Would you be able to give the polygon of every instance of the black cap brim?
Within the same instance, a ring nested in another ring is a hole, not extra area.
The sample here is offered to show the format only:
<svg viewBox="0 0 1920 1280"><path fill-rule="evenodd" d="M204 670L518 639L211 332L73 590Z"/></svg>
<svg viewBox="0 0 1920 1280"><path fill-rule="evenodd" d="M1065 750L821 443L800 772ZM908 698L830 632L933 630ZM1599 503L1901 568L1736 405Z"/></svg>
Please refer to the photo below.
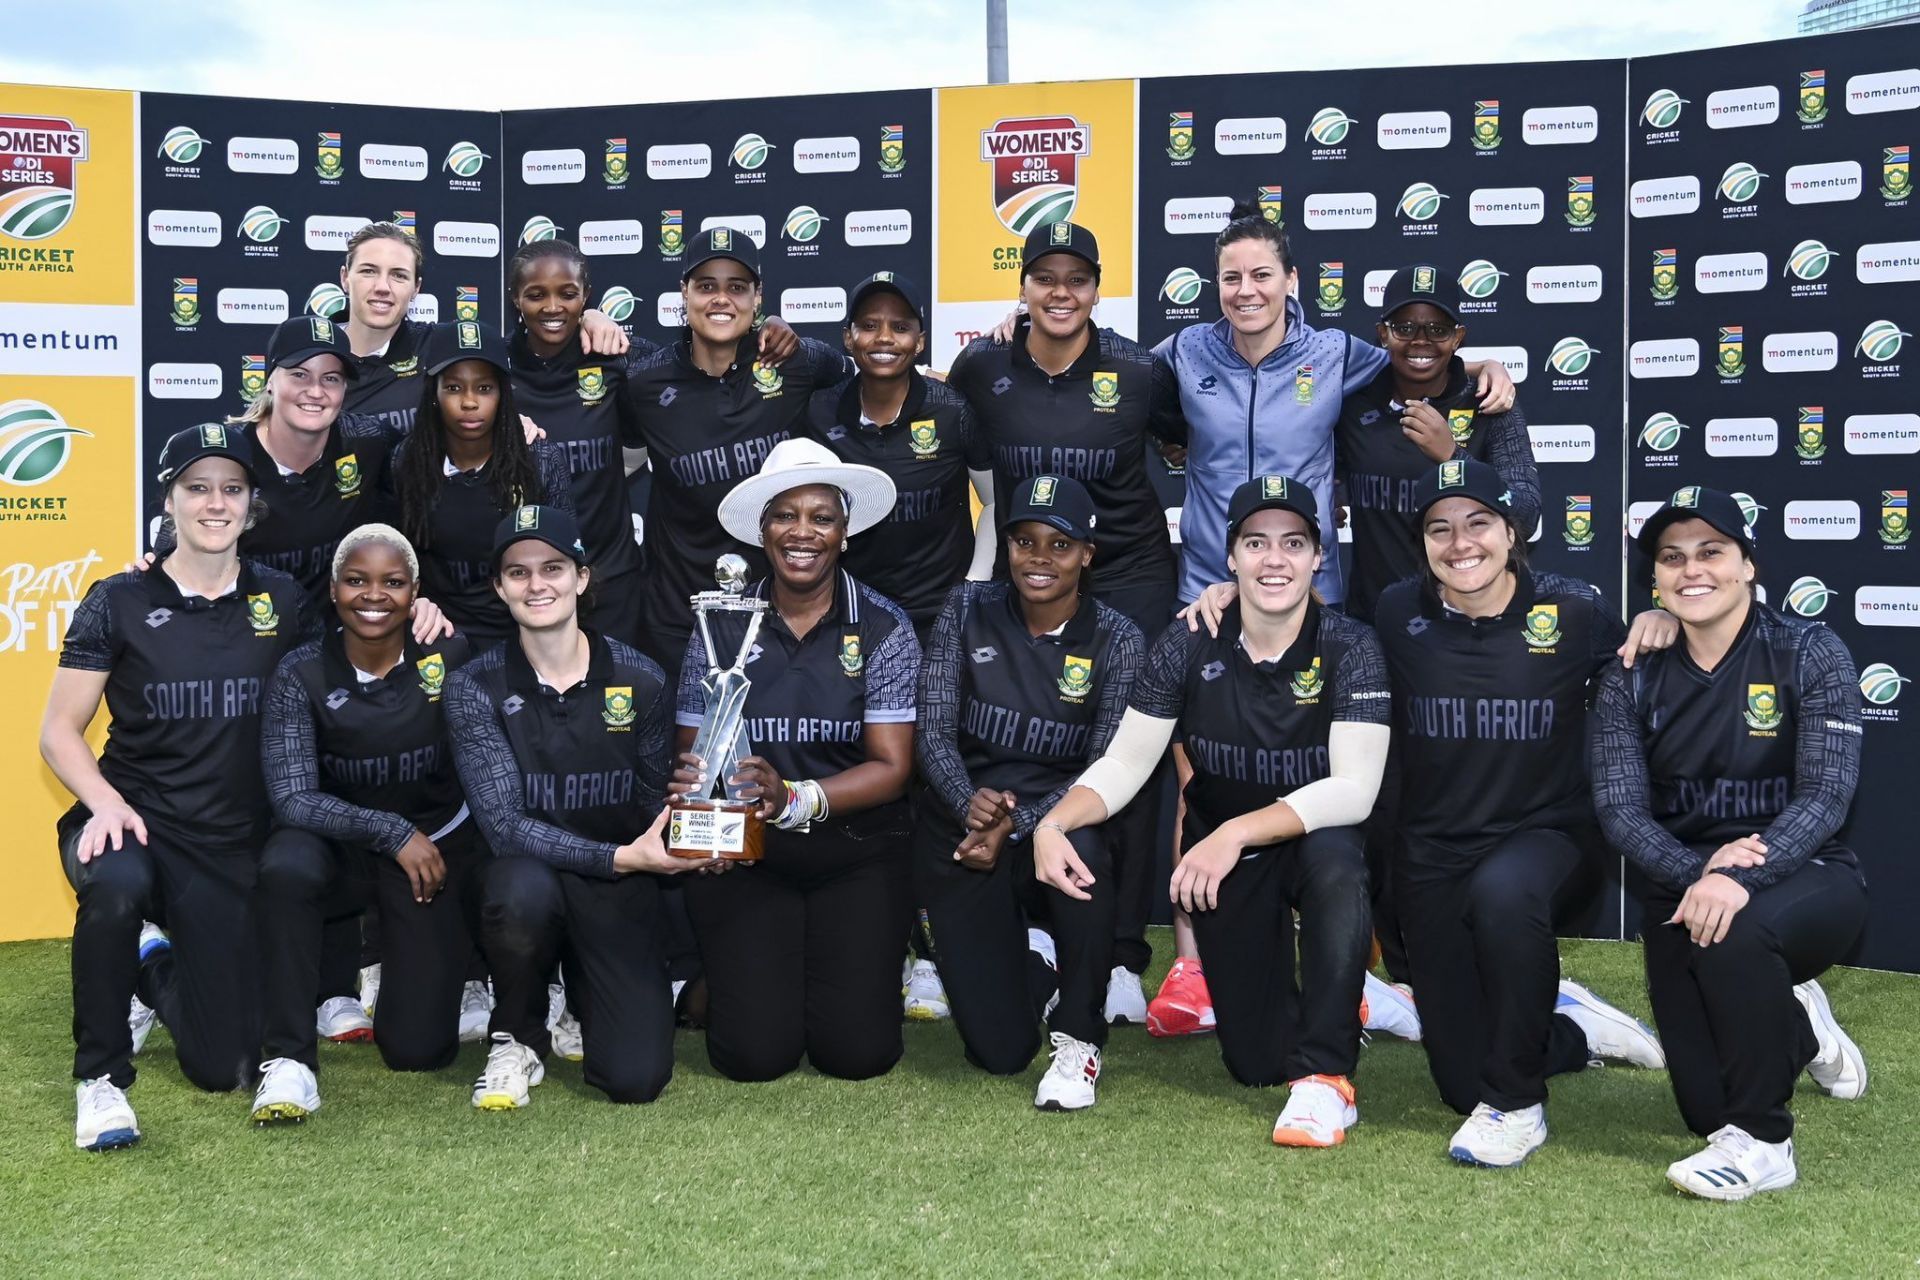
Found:
<svg viewBox="0 0 1920 1280"><path fill-rule="evenodd" d="M298 367L315 356L324 354L339 357L343 365L345 376L351 381L359 379L360 373L357 360L336 347L315 344L297 348L293 351L281 355L273 362L274 368L285 368Z"/></svg>
<svg viewBox="0 0 1920 1280"><path fill-rule="evenodd" d="M1672 525L1688 519L1698 519L1741 547L1748 558L1754 554L1754 543L1746 534L1744 525L1737 529L1727 529L1724 523L1697 509L1668 506L1658 511L1646 521L1635 541L1642 552L1650 558L1657 557L1660 535Z"/></svg>
<svg viewBox="0 0 1920 1280"><path fill-rule="evenodd" d="M1076 529L1071 521L1062 515L1022 510L1011 515L999 525L999 533L1004 537L1016 526L1026 523L1041 523L1076 540L1091 544L1096 541L1094 531Z"/></svg>
<svg viewBox="0 0 1920 1280"><path fill-rule="evenodd" d="M1321 532L1316 512L1291 499L1271 498L1262 500L1238 516L1228 528L1227 543L1230 548L1246 521L1254 515L1267 510L1286 510L1300 516L1308 528L1317 547L1321 541Z"/></svg>
<svg viewBox="0 0 1920 1280"><path fill-rule="evenodd" d="M703 265L717 259L724 259L733 261L745 268L756 284L761 282L761 275L756 263L732 251L714 250L691 260L683 270L680 277L682 281L689 279Z"/></svg>
<svg viewBox="0 0 1920 1280"><path fill-rule="evenodd" d="M902 299L919 320L924 331L928 326L927 312L923 305L901 285L893 281L869 280L859 285L849 299L844 324L851 325L861 306L866 300L879 293L890 293Z"/></svg>
<svg viewBox="0 0 1920 1280"><path fill-rule="evenodd" d="M526 530L517 532L495 546L491 559L491 569L494 576L499 576L504 557L512 547L523 541L535 541L546 545L572 561L579 567L587 567L588 561L575 547L563 544L554 537L537 530Z"/></svg>

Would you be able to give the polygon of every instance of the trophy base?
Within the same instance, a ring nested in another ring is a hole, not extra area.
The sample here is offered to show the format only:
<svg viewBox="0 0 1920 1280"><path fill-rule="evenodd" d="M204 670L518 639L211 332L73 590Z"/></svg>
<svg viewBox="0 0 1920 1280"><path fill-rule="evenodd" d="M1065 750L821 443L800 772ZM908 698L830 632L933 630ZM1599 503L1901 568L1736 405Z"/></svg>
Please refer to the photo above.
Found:
<svg viewBox="0 0 1920 1280"><path fill-rule="evenodd" d="M691 860L759 861L762 856L764 824L754 813L754 802L689 798L678 798L669 802L665 847L671 855Z"/></svg>

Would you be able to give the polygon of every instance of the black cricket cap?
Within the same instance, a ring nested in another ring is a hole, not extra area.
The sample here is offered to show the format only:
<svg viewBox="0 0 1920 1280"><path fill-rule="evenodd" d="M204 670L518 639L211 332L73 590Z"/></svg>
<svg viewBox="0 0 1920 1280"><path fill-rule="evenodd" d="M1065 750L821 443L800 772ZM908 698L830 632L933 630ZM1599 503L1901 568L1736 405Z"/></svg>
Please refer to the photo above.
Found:
<svg viewBox="0 0 1920 1280"><path fill-rule="evenodd" d="M1414 491L1415 514L1423 518L1431 507L1442 500L1455 497L1471 498L1511 522L1513 517L1513 499L1510 486L1493 465L1474 458L1455 458L1437 464L1417 481Z"/></svg>
<svg viewBox="0 0 1920 1280"><path fill-rule="evenodd" d="M728 258L745 267L757 284L761 279L758 249L751 237L741 230L725 226L713 226L693 237L688 250L687 264L680 275L683 281L691 277L700 266L714 258Z"/></svg>
<svg viewBox="0 0 1920 1280"><path fill-rule="evenodd" d="M1297 479L1282 475L1256 475L1237 487L1230 498L1227 511L1227 544L1230 549L1243 521L1259 511L1273 509L1288 510L1298 515L1306 522L1317 547L1321 537L1316 497L1310 487Z"/></svg>
<svg viewBox="0 0 1920 1280"><path fill-rule="evenodd" d="M1439 309L1458 325L1461 319L1459 291L1457 281L1431 264L1421 263L1400 268L1393 273L1385 287L1383 304L1380 316L1384 322L1400 308L1416 303L1426 303Z"/></svg>
<svg viewBox="0 0 1920 1280"><path fill-rule="evenodd" d="M553 506L528 505L515 508L496 525L491 561L493 572L498 576L504 555L513 544L529 539L540 541L574 560L577 565L585 566L589 559L573 514Z"/></svg>
<svg viewBox="0 0 1920 1280"><path fill-rule="evenodd" d="M1672 524L1690 518L1701 520L1739 545L1747 557L1753 556L1756 541L1754 533L1738 500L1726 492L1701 486L1684 486L1673 493L1668 502L1646 520L1637 538L1639 548L1651 558L1657 555L1660 535Z"/></svg>
<svg viewBox="0 0 1920 1280"><path fill-rule="evenodd" d="M1031 521L1045 524L1079 541L1095 542L1096 518L1092 498L1082 483L1070 477L1043 474L1030 477L1015 490L1008 515L1000 524L1002 534L1018 524Z"/></svg>
<svg viewBox="0 0 1920 1280"><path fill-rule="evenodd" d="M892 271L878 271L861 281L851 293L847 307L845 324L850 326L864 301L877 293L890 292L902 298L919 319L923 330L928 329L928 315L922 296L912 281Z"/></svg>
<svg viewBox="0 0 1920 1280"><path fill-rule="evenodd" d="M270 366L277 368L296 367L319 354L333 354L342 361L346 378L353 380L359 377L358 363L352 354L343 323L326 317L306 314L285 321L276 326L268 344L267 356Z"/></svg>
<svg viewBox="0 0 1920 1280"><path fill-rule="evenodd" d="M1093 233L1085 228L1066 221L1039 224L1028 235L1023 248L1021 277L1023 281L1035 262L1048 254L1064 253L1080 257L1098 272L1100 263L1097 241Z"/></svg>
<svg viewBox="0 0 1920 1280"><path fill-rule="evenodd" d="M508 341L499 330L476 321L460 321L454 323L438 324L429 332L425 345L426 359L425 374L430 377L463 360L476 359L489 363L504 372L510 370Z"/></svg>
<svg viewBox="0 0 1920 1280"><path fill-rule="evenodd" d="M231 459L243 468L254 488L259 486L255 470L252 442L242 429L217 422L209 422L181 430L168 438L161 452L157 482L163 487L188 466L203 458L220 457Z"/></svg>

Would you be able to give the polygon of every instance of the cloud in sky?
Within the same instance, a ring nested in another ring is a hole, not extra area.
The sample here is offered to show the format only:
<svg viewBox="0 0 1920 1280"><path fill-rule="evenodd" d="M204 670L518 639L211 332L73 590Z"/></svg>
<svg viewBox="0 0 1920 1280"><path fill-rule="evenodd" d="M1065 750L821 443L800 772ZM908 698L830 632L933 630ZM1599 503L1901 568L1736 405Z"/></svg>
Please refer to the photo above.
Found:
<svg viewBox="0 0 1920 1280"><path fill-rule="evenodd" d="M982 0L876 0L863 6L741 0L722 8L597 0L394 4L344 0L323 7L216 0L75 0L59 23L15 24L0 58L0 80L223 95L493 109L752 97L978 83L986 80ZM1621 0L1572 10L1531 0L1481 0L1470 6L1384 0L1365 9L1324 3L1191 0L1179 5L1129 0L1009 0L1010 75L1021 81L1613 57L1777 39L1792 35L1801 0L1753 0L1738 6L1693 5L1676 0Z"/></svg>

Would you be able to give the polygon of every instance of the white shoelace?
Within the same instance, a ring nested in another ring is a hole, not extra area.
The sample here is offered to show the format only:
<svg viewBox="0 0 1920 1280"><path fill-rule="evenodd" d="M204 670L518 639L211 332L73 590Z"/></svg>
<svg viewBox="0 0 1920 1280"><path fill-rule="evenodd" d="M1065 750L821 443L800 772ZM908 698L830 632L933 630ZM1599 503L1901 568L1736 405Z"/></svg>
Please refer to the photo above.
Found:
<svg viewBox="0 0 1920 1280"><path fill-rule="evenodd" d="M91 1109L97 1109L110 1104L113 1100L107 1094L120 1092L112 1082L110 1076L102 1076L85 1082L82 1098L82 1106Z"/></svg>
<svg viewBox="0 0 1920 1280"><path fill-rule="evenodd" d="M1052 1063L1051 1070L1072 1078L1080 1078L1089 1059L1097 1055L1097 1050L1090 1045L1064 1033L1050 1032L1052 1046L1051 1055Z"/></svg>
<svg viewBox="0 0 1920 1280"><path fill-rule="evenodd" d="M529 1077L530 1073L524 1063L522 1056L525 1048L516 1041L509 1039L503 1042L496 1042L490 1051L480 1082L489 1090L507 1091L513 1083L513 1077Z"/></svg>

